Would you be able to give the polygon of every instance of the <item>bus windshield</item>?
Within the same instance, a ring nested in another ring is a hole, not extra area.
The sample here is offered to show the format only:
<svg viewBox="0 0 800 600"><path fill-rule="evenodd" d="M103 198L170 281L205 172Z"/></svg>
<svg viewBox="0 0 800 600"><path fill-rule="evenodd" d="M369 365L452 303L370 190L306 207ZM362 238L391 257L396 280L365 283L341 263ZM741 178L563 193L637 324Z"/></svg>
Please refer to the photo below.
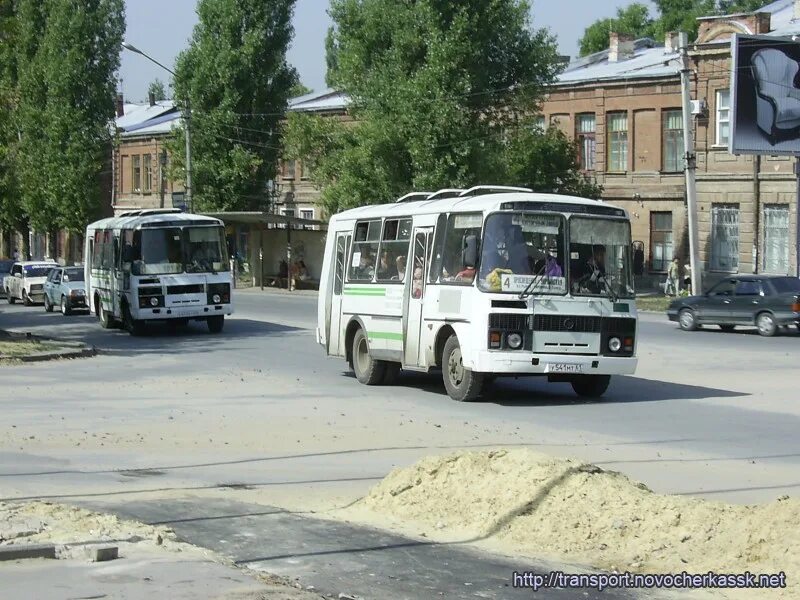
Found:
<svg viewBox="0 0 800 600"><path fill-rule="evenodd" d="M539 213L496 213L486 219L480 264L478 286L485 291L510 293L565 294L567 290L564 272L565 236L565 219L562 215Z"/></svg>
<svg viewBox="0 0 800 600"><path fill-rule="evenodd" d="M570 288L573 295L584 296L605 296L615 300L617 297L630 298L634 297L631 262L631 245L630 226L628 222L593 218L573 217L570 221Z"/></svg>
<svg viewBox="0 0 800 600"><path fill-rule="evenodd" d="M214 227L158 228L147 228L135 232L129 257L132 264L132 272L136 275L145 275L214 272L228 270L228 264L224 240L224 233L222 227ZM128 262L124 257L123 262Z"/></svg>

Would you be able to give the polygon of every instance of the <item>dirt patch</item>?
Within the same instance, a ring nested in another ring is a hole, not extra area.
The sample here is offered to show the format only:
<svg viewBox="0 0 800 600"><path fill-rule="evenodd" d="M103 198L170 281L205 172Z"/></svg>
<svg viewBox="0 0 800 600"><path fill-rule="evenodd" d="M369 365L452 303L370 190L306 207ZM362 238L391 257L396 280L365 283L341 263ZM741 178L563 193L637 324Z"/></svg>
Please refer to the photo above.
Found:
<svg viewBox="0 0 800 600"><path fill-rule="evenodd" d="M411 522L428 538L455 541L481 542L506 553L591 565L600 569L649 573L743 573L787 573L787 589L766 591L748 590L730 595L739 598L798 598L800 587L791 577L800 571L800 502L785 497L768 504L747 506L733 505L679 496L660 495L618 473L577 461L556 459L525 450L497 450L481 452L460 452L446 456L425 458L411 467L394 470L361 501L361 508L400 521Z"/></svg>

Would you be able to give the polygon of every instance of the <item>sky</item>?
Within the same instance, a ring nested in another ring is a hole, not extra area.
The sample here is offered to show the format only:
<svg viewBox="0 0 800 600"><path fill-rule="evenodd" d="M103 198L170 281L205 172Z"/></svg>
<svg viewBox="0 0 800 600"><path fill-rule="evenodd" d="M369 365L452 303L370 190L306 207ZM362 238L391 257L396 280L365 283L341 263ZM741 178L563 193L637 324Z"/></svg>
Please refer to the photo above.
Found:
<svg viewBox="0 0 800 600"><path fill-rule="evenodd" d="M127 25L126 40L171 69L176 57L187 45L197 18L195 11L196 0L125 0ZM297 0L294 19L295 35L288 56L289 61L298 70L302 83L313 90L319 91L325 88L325 60L324 39L331 23L327 14L328 0ZM532 19L535 28L548 27L557 37L561 54L577 56L578 41L586 27L598 19L614 15L618 7L627 6L633 0L533 0ZM123 50L121 68L122 90L126 100L141 101L146 97L148 84L157 78L167 82L171 76L141 56Z"/></svg>

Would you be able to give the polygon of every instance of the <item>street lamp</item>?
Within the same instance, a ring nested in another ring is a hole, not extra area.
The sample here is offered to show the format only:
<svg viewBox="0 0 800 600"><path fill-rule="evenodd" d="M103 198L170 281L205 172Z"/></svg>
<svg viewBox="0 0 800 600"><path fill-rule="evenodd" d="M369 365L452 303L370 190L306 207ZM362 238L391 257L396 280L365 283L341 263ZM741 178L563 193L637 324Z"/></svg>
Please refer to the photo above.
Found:
<svg viewBox="0 0 800 600"><path fill-rule="evenodd" d="M186 159L185 196L188 207L190 213L193 212L191 170L191 145L190 122L190 102L187 96L186 105L186 109L183 113L185 130L186 150ZM174 71L159 62L141 50L131 44L126 42L122 42L122 47L134 53L141 55L174 76L176 75Z"/></svg>

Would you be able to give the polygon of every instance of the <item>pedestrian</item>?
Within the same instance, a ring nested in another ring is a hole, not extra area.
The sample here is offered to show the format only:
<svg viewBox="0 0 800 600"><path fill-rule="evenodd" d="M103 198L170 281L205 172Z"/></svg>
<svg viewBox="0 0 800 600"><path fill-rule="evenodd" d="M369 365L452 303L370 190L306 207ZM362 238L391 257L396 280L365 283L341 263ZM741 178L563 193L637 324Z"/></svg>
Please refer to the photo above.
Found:
<svg viewBox="0 0 800 600"><path fill-rule="evenodd" d="M15 247L13 251L13 260L15 261L19 261L20 257L20 254L18 248Z"/></svg>
<svg viewBox="0 0 800 600"><path fill-rule="evenodd" d="M684 288L690 296L692 292L691 288L692 286L692 274L691 265L688 261L684 266Z"/></svg>
<svg viewBox="0 0 800 600"><path fill-rule="evenodd" d="M679 260L676 256L668 267L667 278L665 284L665 295L669 296L678 295L680 270L679 265Z"/></svg>

